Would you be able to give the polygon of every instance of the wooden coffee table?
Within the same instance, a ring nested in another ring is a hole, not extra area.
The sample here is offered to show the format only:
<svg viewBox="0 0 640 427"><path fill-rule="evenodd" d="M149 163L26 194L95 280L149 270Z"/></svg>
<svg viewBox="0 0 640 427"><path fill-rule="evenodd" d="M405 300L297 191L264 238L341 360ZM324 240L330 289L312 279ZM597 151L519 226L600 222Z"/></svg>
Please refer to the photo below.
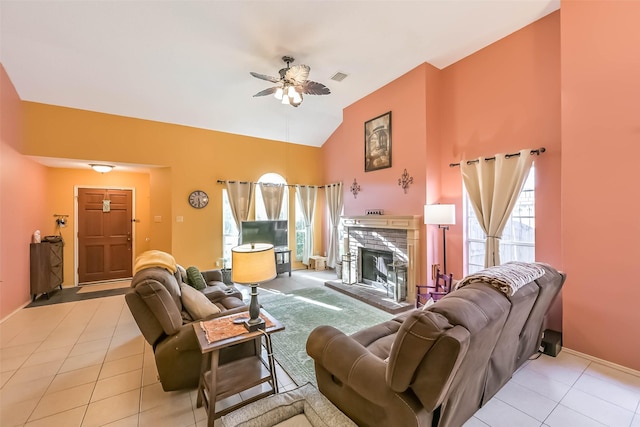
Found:
<svg viewBox="0 0 640 427"><path fill-rule="evenodd" d="M283 325L261 308L260 316L266 321L266 329L262 331L248 332L242 324L233 324L234 319L248 317L248 312L221 317L207 321L194 323L193 325L203 356L200 379L198 388L197 407L205 406L208 417L208 426L213 427L215 419L240 407L269 395L278 392L277 380L270 335L274 333L285 329ZM256 347L256 355L219 365L219 349L254 340ZM223 399L263 383L269 383L268 389L236 404L216 412L215 407L216 402ZM201 323L212 331L208 339ZM266 359L263 355L262 348L263 344L266 350Z"/></svg>

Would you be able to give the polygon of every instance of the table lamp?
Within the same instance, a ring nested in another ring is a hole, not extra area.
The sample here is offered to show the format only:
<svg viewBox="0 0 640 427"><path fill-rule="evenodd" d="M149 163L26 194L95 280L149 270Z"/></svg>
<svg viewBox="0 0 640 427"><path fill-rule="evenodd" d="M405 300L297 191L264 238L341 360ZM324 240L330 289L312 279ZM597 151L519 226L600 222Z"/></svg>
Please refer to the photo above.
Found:
<svg viewBox="0 0 640 427"><path fill-rule="evenodd" d="M455 225L455 204L433 204L424 206L424 223L428 225L436 225L443 230L443 273L447 274L446 263L446 230L448 230L450 225Z"/></svg>
<svg viewBox="0 0 640 427"><path fill-rule="evenodd" d="M274 246L270 244L262 243L253 243L237 246L232 249L232 282L251 286L251 296L249 312L250 318L244 324L248 331L253 331L265 328L265 321L259 316L260 310L258 302L258 293L257 288L261 282L265 282L271 280L276 277L276 270Z"/></svg>

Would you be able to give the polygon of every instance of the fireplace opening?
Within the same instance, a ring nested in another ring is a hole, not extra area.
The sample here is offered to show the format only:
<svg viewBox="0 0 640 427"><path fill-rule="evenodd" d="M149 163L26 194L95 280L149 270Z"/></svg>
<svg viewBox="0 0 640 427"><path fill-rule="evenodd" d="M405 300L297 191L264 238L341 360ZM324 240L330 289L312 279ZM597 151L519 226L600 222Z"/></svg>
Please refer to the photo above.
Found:
<svg viewBox="0 0 640 427"><path fill-rule="evenodd" d="M392 284L389 281L389 266L393 264L393 253L394 252L374 249L360 248L361 250L360 258L361 276L361 282L368 285L387 291Z"/></svg>

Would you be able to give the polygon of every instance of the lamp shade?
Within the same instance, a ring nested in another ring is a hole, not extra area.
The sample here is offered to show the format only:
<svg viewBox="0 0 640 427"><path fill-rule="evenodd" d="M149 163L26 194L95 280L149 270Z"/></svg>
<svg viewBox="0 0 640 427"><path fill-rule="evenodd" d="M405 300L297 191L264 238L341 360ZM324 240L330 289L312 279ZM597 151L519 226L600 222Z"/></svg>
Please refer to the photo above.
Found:
<svg viewBox="0 0 640 427"><path fill-rule="evenodd" d="M424 224L441 225L455 225L455 204L433 204L431 205L424 205Z"/></svg>
<svg viewBox="0 0 640 427"><path fill-rule="evenodd" d="M255 284L270 280L276 277L276 267L274 246L270 244L260 243L246 244L232 248L232 282L240 284Z"/></svg>

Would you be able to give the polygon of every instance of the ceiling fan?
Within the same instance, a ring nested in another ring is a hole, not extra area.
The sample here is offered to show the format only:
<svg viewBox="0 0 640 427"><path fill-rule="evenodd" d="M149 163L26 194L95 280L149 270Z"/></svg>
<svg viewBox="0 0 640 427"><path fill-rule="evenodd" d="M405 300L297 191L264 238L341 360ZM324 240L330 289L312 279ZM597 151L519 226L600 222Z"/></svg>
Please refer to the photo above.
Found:
<svg viewBox="0 0 640 427"><path fill-rule="evenodd" d="M279 78L269 76L253 72L249 72L254 77L278 84L274 87L266 89L255 94L254 97L263 96L272 94L284 104L288 104L294 107L298 107L301 103L303 99L303 94L316 95L325 95L330 94L330 90L324 85L307 79L310 71L310 67L306 65L290 65L295 59L289 56L283 56L282 59L286 64L286 68L279 69Z"/></svg>

